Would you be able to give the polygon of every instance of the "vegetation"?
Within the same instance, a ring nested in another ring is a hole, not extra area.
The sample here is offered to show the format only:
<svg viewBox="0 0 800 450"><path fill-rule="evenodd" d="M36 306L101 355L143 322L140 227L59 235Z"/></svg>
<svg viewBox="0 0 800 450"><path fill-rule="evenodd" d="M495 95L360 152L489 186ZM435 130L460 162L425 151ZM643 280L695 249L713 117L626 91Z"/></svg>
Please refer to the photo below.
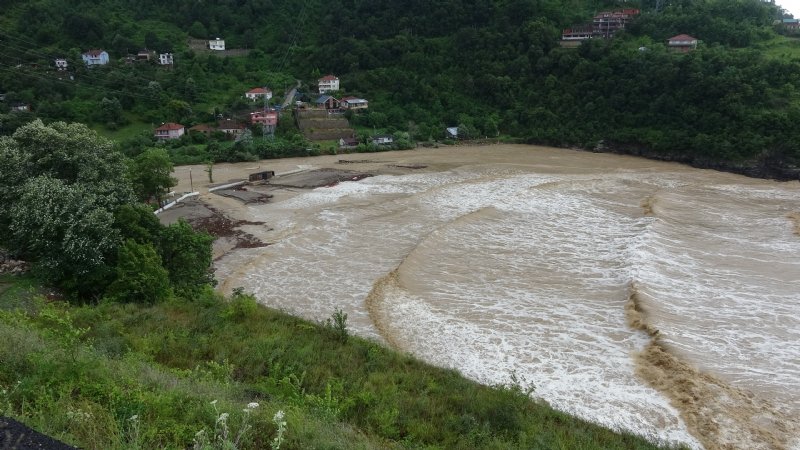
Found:
<svg viewBox="0 0 800 450"><path fill-rule="evenodd" d="M17 289L13 295L0 295L0 337L6 345L0 347L0 414L13 416L52 436L87 449L144 448L186 448L205 439L210 448L222 448L223 433L241 449L268 448L278 434L277 411L285 412L282 449L329 448L603 448L648 449L657 447L634 436L618 434L562 414L528 398L529 386L523 384L489 387L468 381L453 371L433 367L346 333L346 315L336 311L328 325L316 325L257 305L252 297L240 292L225 300L208 290L197 293L191 301L178 299L154 304L106 302L95 305L73 306L26 297ZM30 279L4 276L0 282L26 284Z"/></svg>
<svg viewBox="0 0 800 450"><path fill-rule="evenodd" d="M528 142L613 150L768 176L793 177L800 157L800 130L791 126L800 116L800 59L792 53L777 59L771 45L787 45L777 41L773 21L781 16L777 6L758 0L671 0L658 12L652 0L642 2L530 0L499 2L454 0L433 6L421 0L382 6L348 1L222 1L209 5L183 0L164 4L118 0L66 4L63 0L9 1L1 36L6 46L0 59L10 63L0 74L9 101L32 102L36 116L52 120L76 120L116 128L173 120L189 125L242 114L254 106L241 96L248 88L268 84L277 92L304 79L300 90L308 96L318 75L332 71L342 79L342 95L353 94L369 97L371 113L353 117L354 126L408 132L411 140L424 141L443 138L445 126L457 126L470 137L514 136ZM201 142L184 141L170 152L174 162L199 162L208 156L220 161L304 154L309 145L299 138L279 131L278 143L228 151L231 143L220 144L223 154ZM614 39L587 41L576 50L558 47L561 28L589 20L598 9L641 6L642 15ZM176 52L175 70L162 70L151 64L123 64L119 59L139 48ZM187 47L187 38L204 38L224 36L228 47L249 49L247 56L223 57ZM79 50L100 46L112 52L112 67L87 70L78 57ZM686 55L667 52L665 39L680 32L694 35L702 41L698 49ZM67 56L76 75L72 82L25 64L50 65L54 56ZM0 132L9 133L29 118L29 114L0 114ZM129 156L135 156L153 143L129 145ZM340 32L331 33L328 24L335 22ZM64 16L53 11L76 11Z"/></svg>

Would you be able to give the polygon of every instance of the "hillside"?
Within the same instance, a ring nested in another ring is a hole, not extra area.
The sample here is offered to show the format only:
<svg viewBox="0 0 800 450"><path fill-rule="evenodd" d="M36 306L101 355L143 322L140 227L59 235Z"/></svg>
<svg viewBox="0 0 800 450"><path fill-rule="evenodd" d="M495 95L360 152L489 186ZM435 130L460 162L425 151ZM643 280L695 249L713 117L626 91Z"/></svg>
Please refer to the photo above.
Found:
<svg viewBox="0 0 800 450"><path fill-rule="evenodd" d="M221 1L209 6L183 0L171 3L122 1L82 2L68 5L62 0L41 0L31 2L11 1L1 20L0 89L8 93L9 101L32 103L36 116L94 123L112 128L179 120L189 125L212 121L219 114L231 117L247 109L241 94L251 87L268 84L279 94L297 78L302 80L301 92L311 94L319 74L336 73L342 80L342 93L369 97L370 113L358 116L354 125L387 132L408 131L415 140L441 139L447 126L458 126L466 136L512 136L530 142L636 154L764 176L795 179L800 158L799 130L789 125L800 117L796 85L800 84L800 61L794 53L783 52L771 23L780 15L775 6L758 0L670 1L658 12L652 3L517 0L508 2L455 0L430 7L429 2L416 1L378 6L370 2ZM612 40L594 39L573 50L559 47L560 29L590 20L597 11L623 6L642 8L641 14ZM174 71L161 70L151 65L123 65L118 59L143 48L176 52ZM188 39L206 39L222 35L229 47L251 50L245 57L223 57L188 49ZM81 51L97 47L108 49L117 64L106 70L85 70L78 56ZM48 66L53 57L66 57L76 72L73 82L61 81L28 63ZM699 37L702 45L688 55L668 52L665 39L681 32ZM4 115L0 121L1 132L10 133L28 114ZM71 10L65 17L54 11Z"/></svg>

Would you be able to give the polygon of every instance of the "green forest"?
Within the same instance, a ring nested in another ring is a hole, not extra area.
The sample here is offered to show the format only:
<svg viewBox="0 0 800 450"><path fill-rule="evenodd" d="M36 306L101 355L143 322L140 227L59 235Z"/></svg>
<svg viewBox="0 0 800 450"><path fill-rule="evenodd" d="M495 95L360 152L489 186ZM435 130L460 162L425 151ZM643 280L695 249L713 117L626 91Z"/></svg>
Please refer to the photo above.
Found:
<svg viewBox="0 0 800 450"><path fill-rule="evenodd" d="M458 126L467 137L511 138L524 142L628 153L769 177L796 178L800 154L797 121L800 116L797 87L800 80L800 53L795 39L778 35L773 23L782 16L777 6L757 0L685 0L665 2L658 11L653 0L638 4L577 0L464 1L383 3L367 1L290 1L149 2L114 0L95 2L66 2L62 0L6 1L0 24L0 89L6 93L5 109L13 102L31 103L34 112L13 114L0 110L0 132L8 134L33 116L46 120L80 121L119 141L131 157L150 145L146 138L154 124L172 120L188 125L211 122L218 116L233 117L252 107L241 95L252 87L268 84L279 97L298 78L302 93L312 96L319 74L334 73L343 81L341 95L357 95L370 99L370 112L353 119L356 128L407 133L416 141L443 139L445 126ZM177 163L301 155L310 146L285 125L270 148L241 144L239 149L209 152L203 139L184 141L170 152ZM597 11L640 6L643 13L612 39L587 41L576 49L559 47L561 28L589 21ZM175 52L174 70L164 70L153 64L123 64L122 58L141 49ZM248 55L224 57L189 49L187 39L225 38L228 48L249 49ZM111 66L86 70L78 54L90 48L104 48L111 54ZM666 38L683 32L701 41L697 49L685 55L668 52ZM58 79L51 62L56 57L68 58L75 80Z"/></svg>

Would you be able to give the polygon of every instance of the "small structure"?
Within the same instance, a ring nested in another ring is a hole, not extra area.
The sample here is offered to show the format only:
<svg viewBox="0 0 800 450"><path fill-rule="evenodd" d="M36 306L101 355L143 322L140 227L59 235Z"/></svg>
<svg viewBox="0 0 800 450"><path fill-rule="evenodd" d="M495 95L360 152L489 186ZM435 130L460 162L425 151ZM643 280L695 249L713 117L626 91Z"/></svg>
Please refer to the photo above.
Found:
<svg viewBox="0 0 800 450"><path fill-rule="evenodd" d="M389 135L379 135L372 137L371 141L373 144L380 145L389 145L393 143L394 141L393 136Z"/></svg>
<svg viewBox="0 0 800 450"><path fill-rule="evenodd" d="M160 53L158 63L161 65L168 66L172 66L174 63L174 55L171 53Z"/></svg>
<svg viewBox="0 0 800 450"><path fill-rule="evenodd" d="M458 139L458 127L447 127L445 131L446 131L446 137L450 139Z"/></svg>
<svg viewBox="0 0 800 450"><path fill-rule="evenodd" d="M251 174L248 176L250 182L262 181L266 181L275 176L275 172L273 171L261 171L263 172L259 172Z"/></svg>
<svg viewBox="0 0 800 450"><path fill-rule="evenodd" d="M336 110L340 109L340 101L333 97L329 95L324 95L315 100L315 106L318 108L323 108L329 110Z"/></svg>
<svg viewBox="0 0 800 450"><path fill-rule="evenodd" d="M786 19L782 19L781 24L785 29L790 30L796 30L800 29L800 19L790 18L784 18Z"/></svg>
<svg viewBox="0 0 800 450"><path fill-rule="evenodd" d="M579 41L591 39L593 36L593 27L590 25L574 26L574 27L562 30L562 41Z"/></svg>
<svg viewBox="0 0 800 450"><path fill-rule="evenodd" d="M352 149L357 148L359 143L357 139L352 137L350 138L340 138L339 141L339 148L342 149Z"/></svg>
<svg viewBox="0 0 800 450"><path fill-rule="evenodd" d="M360 98L349 96L341 99L340 103L342 108L353 110L364 110L368 109L368 101L362 98Z"/></svg>
<svg viewBox="0 0 800 450"><path fill-rule="evenodd" d="M621 10L605 11L599 12L594 16L591 24L578 25L562 30L562 42L568 42L581 41L596 38L602 38L607 39L613 37L615 33L623 29L640 13L640 9L619 9Z"/></svg>
<svg viewBox="0 0 800 450"><path fill-rule="evenodd" d="M3 93L0 93L0 101L5 101L7 94Z"/></svg>
<svg viewBox="0 0 800 450"><path fill-rule="evenodd" d="M318 90L320 94L323 94L332 91L338 91L340 88L339 79L335 76L330 74L318 79Z"/></svg>
<svg viewBox="0 0 800 450"><path fill-rule="evenodd" d="M82 58L86 65L90 67L95 66L104 65L108 64L109 60L109 56L107 52L103 50L99 49L94 49L86 52L82 54Z"/></svg>
<svg viewBox="0 0 800 450"><path fill-rule="evenodd" d="M137 61L150 61L150 60L155 58L155 52L147 49L142 49L137 53L136 58Z"/></svg>
<svg viewBox="0 0 800 450"><path fill-rule="evenodd" d="M194 133L194 132L202 134L208 137L218 130L214 127L206 124L199 124L190 128L189 131L190 133Z"/></svg>
<svg viewBox="0 0 800 450"><path fill-rule="evenodd" d="M246 126L231 119L225 119L219 123L217 129L230 137L235 138L241 135L245 130Z"/></svg>
<svg viewBox="0 0 800 450"><path fill-rule="evenodd" d="M68 68L68 63L66 59L64 58L57 58L53 61L55 62L55 66L58 71L66 71Z"/></svg>
<svg viewBox="0 0 800 450"><path fill-rule="evenodd" d="M278 122L278 112L272 109L266 110L257 111L250 113L251 124L261 124L267 132L274 132Z"/></svg>
<svg viewBox="0 0 800 450"><path fill-rule="evenodd" d="M154 134L155 137L160 140L166 140L177 139L181 137L185 132L185 128L183 125L175 123L165 123L155 129Z"/></svg>
<svg viewBox="0 0 800 450"><path fill-rule="evenodd" d="M24 103L14 103L16 104L12 104L10 108L12 112L30 112L31 108L30 104Z"/></svg>
<svg viewBox="0 0 800 450"><path fill-rule="evenodd" d="M217 37L213 40L209 40L208 43L209 49L215 51L224 51L225 49L225 42L224 40Z"/></svg>
<svg viewBox="0 0 800 450"><path fill-rule="evenodd" d="M679 34L681 35L674 36L668 39L668 47L671 51L683 53L687 53L696 48L698 43L698 39L689 35L685 34Z"/></svg>
<svg viewBox="0 0 800 450"><path fill-rule="evenodd" d="M265 98L268 100L272 98L272 91L269 89L258 87L250 90L245 93L245 97L253 101L262 100Z"/></svg>

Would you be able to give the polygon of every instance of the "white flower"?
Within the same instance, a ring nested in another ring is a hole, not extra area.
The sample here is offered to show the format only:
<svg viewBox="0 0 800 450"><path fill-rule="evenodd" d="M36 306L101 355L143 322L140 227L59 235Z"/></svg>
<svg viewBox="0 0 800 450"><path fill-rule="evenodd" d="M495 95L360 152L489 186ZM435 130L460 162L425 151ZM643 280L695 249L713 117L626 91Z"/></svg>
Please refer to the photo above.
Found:
<svg viewBox="0 0 800 450"><path fill-rule="evenodd" d="M132 416L127 420L133 421L137 421L138 419L138 415L134 415Z"/></svg>
<svg viewBox="0 0 800 450"><path fill-rule="evenodd" d="M283 420L285 415L284 412L285 411L280 410L276 412L273 419L274 422L279 422Z"/></svg>
<svg viewBox="0 0 800 450"><path fill-rule="evenodd" d="M204 435L205 431L206 430L202 429L196 433L195 436L195 437L199 439L200 438Z"/></svg>
<svg viewBox="0 0 800 450"><path fill-rule="evenodd" d="M216 405L216 404L218 400L214 399L216 400L211 401L210 404L212 405Z"/></svg>
<svg viewBox="0 0 800 450"><path fill-rule="evenodd" d="M248 403L247 408L250 409L254 409L259 407L259 403L255 402L250 402L252 403Z"/></svg>
<svg viewBox="0 0 800 450"><path fill-rule="evenodd" d="M222 423L226 422L229 415L228 413L221 413L217 420L217 423Z"/></svg>

